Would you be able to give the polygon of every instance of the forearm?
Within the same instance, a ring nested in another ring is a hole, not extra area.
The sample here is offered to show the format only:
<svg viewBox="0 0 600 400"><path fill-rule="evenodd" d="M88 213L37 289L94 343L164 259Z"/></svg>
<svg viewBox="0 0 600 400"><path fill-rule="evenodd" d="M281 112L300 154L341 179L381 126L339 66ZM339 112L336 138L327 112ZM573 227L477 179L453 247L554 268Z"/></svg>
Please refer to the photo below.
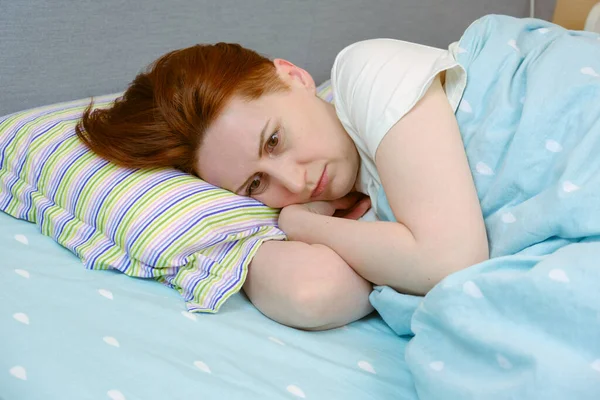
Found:
<svg viewBox="0 0 600 400"><path fill-rule="evenodd" d="M447 275L470 265L472 257L463 250L465 246L458 247L439 242L427 241L417 241L407 227L399 223L379 221L373 222L359 221L308 213L299 221L281 221L286 215L280 216L280 224L290 227L285 231L292 239L314 244L319 243L331 248L364 278L376 284L390 286L403 293L424 294Z"/></svg>
<svg viewBox="0 0 600 400"><path fill-rule="evenodd" d="M341 326L361 318L372 311L368 298L373 286L361 277L342 259L332 250L322 245L313 245L292 241L269 241L261 245L251 264L244 289L251 301L263 314L280 323L297 328L313 330L329 329Z"/></svg>

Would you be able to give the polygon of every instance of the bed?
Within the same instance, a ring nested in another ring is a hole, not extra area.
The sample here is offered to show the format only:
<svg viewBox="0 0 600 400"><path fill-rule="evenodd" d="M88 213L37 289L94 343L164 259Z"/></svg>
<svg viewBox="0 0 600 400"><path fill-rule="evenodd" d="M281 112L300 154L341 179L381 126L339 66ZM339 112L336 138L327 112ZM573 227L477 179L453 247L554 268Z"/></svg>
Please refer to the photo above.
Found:
<svg viewBox="0 0 600 400"><path fill-rule="evenodd" d="M86 270L77 256L40 233L38 226L0 212L0 380L1 400L58 399L296 399L418 399L417 391L403 355L413 333L398 335L376 313L342 328L321 332L307 332L284 327L258 313L241 291L230 298L216 314L188 313L179 293L152 280L132 278L119 272ZM308 70L318 82L326 81L336 53L352 42L373 37L392 37L442 47L457 39L471 22L487 13L527 16L530 5L526 1L459 0L443 2L399 1L232 1L122 2L118 1L48 2L37 0L24 3L3 2L0 14L0 49L4 60L0 66L0 116L41 105L119 92L143 66L168 50L200 42L235 41L271 56L287 58ZM536 11L538 17L549 19L554 5L538 1Z"/></svg>

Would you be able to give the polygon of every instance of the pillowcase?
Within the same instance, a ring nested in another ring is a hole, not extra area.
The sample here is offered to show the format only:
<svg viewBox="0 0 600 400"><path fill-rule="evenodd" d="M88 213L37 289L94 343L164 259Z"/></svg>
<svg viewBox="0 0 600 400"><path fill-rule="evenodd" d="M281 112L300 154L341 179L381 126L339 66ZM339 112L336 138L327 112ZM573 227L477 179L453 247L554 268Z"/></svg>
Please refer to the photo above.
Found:
<svg viewBox="0 0 600 400"><path fill-rule="evenodd" d="M74 127L91 99L51 105L16 113L0 118L0 210L20 219L36 223L42 232L78 256L89 269L115 269L131 276L156 279L178 290L184 298L190 311L216 312L225 301L242 287L252 258L263 241L276 239L283 240L286 236L277 227L278 212L250 198L239 196L211 185L195 177L173 169L134 170L118 167L95 155L77 138ZM95 98L95 107L109 107L118 94Z"/></svg>
<svg viewBox="0 0 600 400"><path fill-rule="evenodd" d="M257 201L213 186L195 177L173 169L161 168L145 170L136 170L119 167L97 156L78 140L74 128L91 98L87 98L33 109L0 117L0 210L20 219L36 223L43 234L49 236L79 257L88 269L115 269L133 277L153 278L179 291L185 300L188 310L194 312L216 312L227 299L241 289L247 275L249 263L264 240L285 240L285 235L277 226L278 211L267 207ZM121 93L95 97L94 108L109 107ZM326 81L317 89L318 96L332 102L330 81Z"/></svg>

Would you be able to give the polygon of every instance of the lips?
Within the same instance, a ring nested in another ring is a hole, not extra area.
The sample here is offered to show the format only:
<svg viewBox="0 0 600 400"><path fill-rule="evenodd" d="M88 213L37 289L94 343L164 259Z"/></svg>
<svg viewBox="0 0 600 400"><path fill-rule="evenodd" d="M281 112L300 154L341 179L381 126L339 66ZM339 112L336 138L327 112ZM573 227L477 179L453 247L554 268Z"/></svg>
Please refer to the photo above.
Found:
<svg viewBox="0 0 600 400"><path fill-rule="evenodd" d="M316 186L311 195L311 198L315 198L319 196L323 193L326 188L328 182L327 169L326 167L325 167L319 181Z"/></svg>

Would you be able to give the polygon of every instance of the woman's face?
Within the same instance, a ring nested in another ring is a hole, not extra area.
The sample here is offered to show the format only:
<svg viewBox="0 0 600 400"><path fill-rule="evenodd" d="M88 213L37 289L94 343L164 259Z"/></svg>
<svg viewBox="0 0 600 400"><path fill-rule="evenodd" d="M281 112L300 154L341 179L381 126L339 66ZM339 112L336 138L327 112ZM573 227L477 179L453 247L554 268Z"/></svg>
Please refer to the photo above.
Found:
<svg viewBox="0 0 600 400"><path fill-rule="evenodd" d="M316 96L314 81L307 72L286 61L277 59L274 63L281 78L292 88L288 91L264 95L257 100L249 101L233 98L221 114L206 132L197 156L196 171L201 178L210 183L241 195L248 195L271 207L282 208L288 205L320 200L333 200L344 196L353 189L359 168L359 156L354 144L337 118L334 107Z"/></svg>

